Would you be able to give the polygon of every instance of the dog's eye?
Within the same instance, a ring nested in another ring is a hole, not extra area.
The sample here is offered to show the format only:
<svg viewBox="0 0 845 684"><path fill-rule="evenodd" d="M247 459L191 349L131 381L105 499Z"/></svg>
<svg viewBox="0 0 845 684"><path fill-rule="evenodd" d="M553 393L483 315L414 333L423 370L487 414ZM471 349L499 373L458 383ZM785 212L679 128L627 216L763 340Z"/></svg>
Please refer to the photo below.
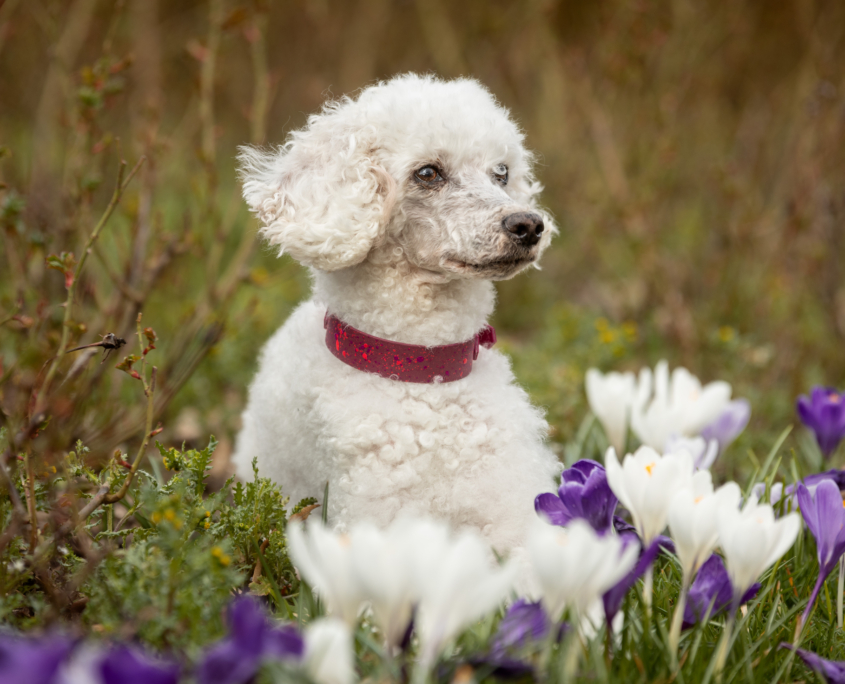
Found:
<svg viewBox="0 0 845 684"><path fill-rule="evenodd" d="M415 172L415 177L419 180L426 184L436 184L444 181L444 180L439 170L434 165L426 165Z"/></svg>
<svg viewBox="0 0 845 684"><path fill-rule="evenodd" d="M503 185L506 185L508 181L508 167L504 164L499 164L498 166L494 167L493 172L494 179L499 182Z"/></svg>

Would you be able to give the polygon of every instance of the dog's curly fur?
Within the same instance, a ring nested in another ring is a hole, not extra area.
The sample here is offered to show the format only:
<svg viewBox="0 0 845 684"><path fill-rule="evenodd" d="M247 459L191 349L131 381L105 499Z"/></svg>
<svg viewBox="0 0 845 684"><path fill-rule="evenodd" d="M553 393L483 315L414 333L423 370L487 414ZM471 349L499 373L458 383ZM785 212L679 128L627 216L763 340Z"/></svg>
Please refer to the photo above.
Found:
<svg viewBox="0 0 845 684"><path fill-rule="evenodd" d="M495 305L492 280L507 279L536 262L555 231L553 220L534 203L540 187L532 175L533 156L523 147L523 134L486 89L470 78L450 81L409 74L366 88L358 96L329 103L278 150L242 149L240 158L245 200L263 223L262 233L269 242L312 269L313 297L299 307L264 348L245 412L234 458L240 477L251 477L251 460L257 456L259 472L280 482L292 499L321 495L326 481L330 486L328 521L340 527L364 518L386 525L399 514L427 514L480 530L499 551L521 546L537 493L550 490L558 462L543 442L548 426L515 382L506 356L483 348L469 376L456 382L426 385L398 382L354 369L335 358L325 347L323 317L327 310L346 323L371 334L401 342L431 346L467 341L484 326ZM523 245L503 228L503 219L521 211L541 216L546 229L537 245ZM417 171L432 165L438 177L434 181Z"/></svg>

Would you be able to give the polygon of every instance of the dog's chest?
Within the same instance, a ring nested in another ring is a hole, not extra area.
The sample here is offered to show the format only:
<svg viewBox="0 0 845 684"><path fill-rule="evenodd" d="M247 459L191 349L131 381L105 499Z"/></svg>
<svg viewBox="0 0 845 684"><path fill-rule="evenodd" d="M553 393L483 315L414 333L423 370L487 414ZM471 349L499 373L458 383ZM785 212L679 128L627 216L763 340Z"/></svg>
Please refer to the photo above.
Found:
<svg viewBox="0 0 845 684"><path fill-rule="evenodd" d="M456 469L477 461L508 438L507 418L483 388L484 383L473 382L471 377L454 383L426 386L397 382L351 370L342 374L331 390L319 392L315 400L314 409L326 429L320 437L321 445L328 453L335 454L336 465L344 468L363 458L378 461L386 467L412 462L420 466L430 465L436 468ZM481 374L486 370L483 363L474 373Z"/></svg>

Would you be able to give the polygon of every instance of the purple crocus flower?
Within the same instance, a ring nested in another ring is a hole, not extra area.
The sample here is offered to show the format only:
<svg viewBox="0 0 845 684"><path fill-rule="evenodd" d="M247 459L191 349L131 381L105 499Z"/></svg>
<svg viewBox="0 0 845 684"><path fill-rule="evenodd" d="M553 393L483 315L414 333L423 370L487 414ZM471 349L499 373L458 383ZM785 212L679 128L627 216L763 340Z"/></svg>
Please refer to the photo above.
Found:
<svg viewBox="0 0 845 684"><path fill-rule="evenodd" d="M528 663L513 657L511 653L522 648L531 643L541 642L546 638L553 626L551 621L540 602L530 602L524 599L520 599L510 606L491 641L491 647L487 654L470 659L469 663L475 667L491 668L489 675L502 678L511 678L534 674L533 667ZM570 626L563 621L557 627L557 637L558 643Z"/></svg>
<svg viewBox="0 0 845 684"><path fill-rule="evenodd" d="M832 481L840 491L845 490L845 470L833 469L826 471L809 475L802 480L805 486L812 487L828 480ZM788 488L790 493L795 489L794 485Z"/></svg>
<svg viewBox="0 0 845 684"><path fill-rule="evenodd" d="M293 626L274 627L268 620L263 610L256 601L248 597L242 597L231 605L229 613L230 634L208 651L198 668L197 677L198 684L244 684L252 680L266 659L300 659L304 651L303 639Z"/></svg>
<svg viewBox="0 0 845 684"><path fill-rule="evenodd" d="M845 510L839 488L833 481L826 480L818 484L812 493L802 482L797 485L797 497L803 519L817 541L817 557L819 564L819 575L808 604L802 617L802 622L805 622L826 579L845 551Z"/></svg>
<svg viewBox="0 0 845 684"><path fill-rule="evenodd" d="M574 518L583 518L600 534L607 533L613 526L613 516L618 500L609 487L604 467L595 461L584 459L577 462L570 468L563 471L557 496L551 493L542 493L535 498L535 511L554 525L565 526Z"/></svg>
<svg viewBox="0 0 845 684"><path fill-rule="evenodd" d="M30 684L51 684L56 673L73 648L73 641L66 637L56 635L33 639L4 634L0 636L0 684L19 684L24 681Z"/></svg>
<svg viewBox="0 0 845 684"><path fill-rule="evenodd" d="M801 395L797 401L797 412L803 423L813 431L821 451L825 458L829 457L835 450L840 442L845 436L845 395L832 388L818 386L813 388L809 398L805 395Z"/></svg>
<svg viewBox="0 0 845 684"><path fill-rule="evenodd" d="M661 548L662 538L656 538L647 549L641 551L640 557L632 570L613 587L604 594L602 598L607 628L608 630L612 629L613 619L619 611L626 594L654 561ZM626 548L629 543L640 543L638 538L633 539L626 535L623 539Z"/></svg>
<svg viewBox="0 0 845 684"><path fill-rule="evenodd" d="M714 617L730 606L733 596L733 589L729 576L721 558L713 553L708 560L701 566L688 592L682 627L686 629L709 617ZM755 596L761 587L760 583L754 583L740 598L739 605L744 604Z"/></svg>
<svg viewBox="0 0 845 684"><path fill-rule="evenodd" d="M522 647L529 641L538 641L544 639L551 626L551 622L540 602L530 602L524 599L520 599L510 606L491 642L491 650L495 652L504 652L514 648Z"/></svg>
<svg viewBox="0 0 845 684"><path fill-rule="evenodd" d="M178 664L153 660L139 650L124 645L120 645L110 650L101 660L98 668L102 678L102 684L178 684L180 672L180 668Z"/></svg>
<svg viewBox="0 0 845 684"><path fill-rule="evenodd" d="M748 424L751 413L750 403L744 399L737 399L730 402L716 420L703 428L700 435L708 444L711 440L716 440L719 445L719 454L723 453L726 448L739 436Z"/></svg>
<svg viewBox="0 0 845 684"><path fill-rule="evenodd" d="M785 642L780 644L780 648L785 648L794 651L806 664L810 668L824 677L828 684L845 684L845 662L828 660L816 654L804 649L797 648L790 644Z"/></svg>

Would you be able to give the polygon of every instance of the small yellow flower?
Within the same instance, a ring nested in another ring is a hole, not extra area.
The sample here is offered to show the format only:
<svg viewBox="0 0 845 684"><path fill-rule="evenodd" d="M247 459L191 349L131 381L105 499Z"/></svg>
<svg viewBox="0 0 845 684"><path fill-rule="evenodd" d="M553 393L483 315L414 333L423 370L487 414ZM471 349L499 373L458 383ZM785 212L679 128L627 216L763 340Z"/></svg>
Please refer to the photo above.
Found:
<svg viewBox="0 0 845 684"><path fill-rule="evenodd" d="M732 341L736 337L736 332L733 327L727 326L721 326L718 332L720 340L725 343Z"/></svg>
<svg viewBox="0 0 845 684"><path fill-rule="evenodd" d="M638 327L636 323L632 321L629 321L622 324L621 328L623 333L628 340L632 342L637 340L638 334Z"/></svg>
<svg viewBox="0 0 845 684"><path fill-rule="evenodd" d="M169 508L165 511L164 515L165 519L171 522L175 520L176 516L175 511Z"/></svg>
<svg viewBox="0 0 845 684"><path fill-rule="evenodd" d="M221 547L217 546L213 546L211 550L211 554L224 566L228 566L230 564L231 560L230 556L223 551Z"/></svg>
<svg viewBox="0 0 845 684"><path fill-rule="evenodd" d="M205 513L205 517L210 517L211 515L210 511L206 510Z"/></svg>
<svg viewBox="0 0 845 684"><path fill-rule="evenodd" d="M616 333L614 330L607 329L600 331L599 337L602 342L606 344L612 344L616 339Z"/></svg>
<svg viewBox="0 0 845 684"><path fill-rule="evenodd" d="M209 521L205 521L203 525L203 526L205 529L209 529L210 527L210 523Z"/></svg>
<svg viewBox="0 0 845 684"><path fill-rule="evenodd" d="M605 331L609 329L609 323L607 319L603 317L599 317L595 322L595 327L597 331L601 332Z"/></svg>
<svg viewBox="0 0 845 684"><path fill-rule="evenodd" d="M157 524L161 521L162 517L160 513L156 511L152 515L152 521L156 524Z"/></svg>

